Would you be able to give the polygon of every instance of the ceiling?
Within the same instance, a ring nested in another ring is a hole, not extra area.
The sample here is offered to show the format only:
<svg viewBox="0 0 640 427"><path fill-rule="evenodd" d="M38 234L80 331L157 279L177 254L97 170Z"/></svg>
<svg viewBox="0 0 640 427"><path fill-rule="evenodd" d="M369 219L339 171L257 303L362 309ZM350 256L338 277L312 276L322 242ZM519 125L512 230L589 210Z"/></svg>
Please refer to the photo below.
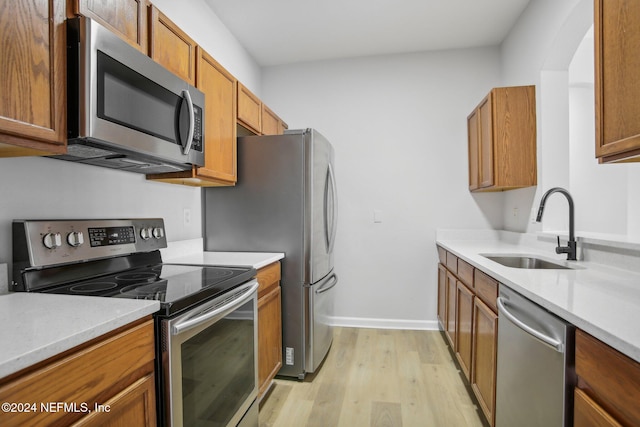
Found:
<svg viewBox="0 0 640 427"><path fill-rule="evenodd" d="M374 55L403 53L500 45L530 0L205 0L220 19L261 66L271 66L299 62Z"/></svg>

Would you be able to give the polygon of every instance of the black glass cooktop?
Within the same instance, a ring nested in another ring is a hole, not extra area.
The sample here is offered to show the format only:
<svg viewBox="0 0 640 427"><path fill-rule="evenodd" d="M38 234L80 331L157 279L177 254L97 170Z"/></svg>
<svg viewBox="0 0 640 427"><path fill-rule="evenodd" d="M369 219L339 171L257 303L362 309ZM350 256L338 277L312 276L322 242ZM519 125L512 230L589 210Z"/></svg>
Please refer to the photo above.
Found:
<svg viewBox="0 0 640 427"><path fill-rule="evenodd" d="M60 286L43 291L49 293L155 300L159 301L161 305L160 315L171 315L202 301L223 294L256 276L256 270L250 267L205 266L200 265L168 264L163 263L150 266L132 269Z"/></svg>

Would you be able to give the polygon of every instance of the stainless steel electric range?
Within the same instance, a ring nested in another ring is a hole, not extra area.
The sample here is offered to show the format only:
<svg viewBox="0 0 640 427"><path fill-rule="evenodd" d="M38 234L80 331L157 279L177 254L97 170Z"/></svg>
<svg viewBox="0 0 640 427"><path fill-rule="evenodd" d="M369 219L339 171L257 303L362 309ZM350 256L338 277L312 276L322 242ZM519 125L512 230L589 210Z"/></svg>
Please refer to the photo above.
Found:
<svg viewBox="0 0 640 427"><path fill-rule="evenodd" d="M257 291L256 270L250 267L230 267L163 263L160 250L167 246L163 219L96 220L17 220L13 222L13 291L67 294L117 298L150 299L159 301L161 309L155 314L157 403L159 424L169 426L257 426Z"/></svg>

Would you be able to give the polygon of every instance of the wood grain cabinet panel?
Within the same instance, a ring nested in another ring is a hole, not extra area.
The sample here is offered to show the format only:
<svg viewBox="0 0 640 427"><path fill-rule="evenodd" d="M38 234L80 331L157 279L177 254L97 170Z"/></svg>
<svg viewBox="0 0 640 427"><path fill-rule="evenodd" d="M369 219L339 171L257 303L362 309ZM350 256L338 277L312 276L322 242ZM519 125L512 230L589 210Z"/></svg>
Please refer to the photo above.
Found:
<svg viewBox="0 0 640 427"><path fill-rule="evenodd" d="M0 49L2 53L2 60L0 64L0 157L31 155L59 154L66 152L66 71L65 2L61 0L26 0L22 1L3 1L0 10Z"/></svg>
<svg viewBox="0 0 640 427"><path fill-rule="evenodd" d="M623 426L619 423L585 393L581 390L575 387L574 394L574 426L581 427L621 427Z"/></svg>
<svg viewBox="0 0 640 427"><path fill-rule="evenodd" d="M145 0L72 0L72 13L75 15L80 15L88 17L98 22L109 29L146 55L148 51L147 32L147 14Z"/></svg>
<svg viewBox="0 0 640 427"><path fill-rule="evenodd" d="M446 297L447 293L447 271L443 264L438 264L438 294L437 311L437 315L440 326L444 331L445 327L445 323L447 318L447 301Z"/></svg>
<svg viewBox="0 0 640 427"><path fill-rule="evenodd" d="M145 321L96 339L85 345L80 346L24 372L15 374L0 381L0 402L7 402L59 402L76 405L82 410L82 402L92 409L97 405L110 405L110 412L97 417L96 423L89 420L81 425L118 425L114 420L130 421L119 425L135 426L155 426L155 396L153 380L155 352L153 319ZM1 414L3 426L70 425L80 421L88 413L81 411L43 411L39 409L33 412L5 413ZM141 421L133 423L133 419ZM114 413L113 419L109 414Z"/></svg>
<svg viewBox="0 0 640 427"><path fill-rule="evenodd" d="M272 110L263 103L262 106L262 134L267 135L279 135L283 134L288 127Z"/></svg>
<svg viewBox="0 0 640 427"><path fill-rule="evenodd" d="M262 103L260 99L239 82L237 89L237 117L238 123L256 134L261 134L262 130Z"/></svg>
<svg viewBox="0 0 640 427"><path fill-rule="evenodd" d="M457 290L456 285L457 279L452 273L448 271L447 274L446 296L447 306L446 312L445 333L451 347L455 352L456 346L455 342L456 320L456 312L457 308L456 303L456 296Z"/></svg>
<svg viewBox="0 0 640 427"><path fill-rule="evenodd" d="M474 295L472 291L467 288L461 281L457 281L456 288L456 340L455 353L465 377L470 380L472 359L472 337L473 307Z"/></svg>
<svg viewBox="0 0 640 427"><path fill-rule="evenodd" d="M193 86L196 86L196 65L197 61L195 41L154 6L149 6L149 56L169 70Z"/></svg>
<svg viewBox="0 0 640 427"><path fill-rule="evenodd" d="M473 357L472 372L470 381L472 389L479 403L481 409L491 426L493 426L495 421L495 408L497 345L497 335L498 317L496 313L492 310L478 298L474 298L473 321L473 336L472 349Z"/></svg>
<svg viewBox="0 0 640 427"><path fill-rule="evenodd" d="M537 184L536 145L536 110L534 86L493 88L468 117L469 181L469 191L501 191L532 186Z"/></svg>
<svg viewBox="0 0 640 427"><path fill-rule="evenodd" d="M474 272L474 286L477 296L481 298L493 311L497 312L498 283L498 281L477 269Z"/></svg>
<svg viewBox="0 0 640 427"><path fill-rule="evenodd" d="M602 162L640 161L640 56L638 52L640 45L640 3L636 0L596 0L594 11L596 129L596 156Z"/></svg>
<svg viewBox="0 0 640 427"><path fill-rule="evenodd" d="M581 330L576 330L576 339L575 365L578 378L578 387L583 391L612 417L623 425L634 426L640 425L640 364Z"/></svg>
<svg viewBox="0 0 640 427"><path fill-rule="evenodd" d="M259 400L263 397L269 389L275 376L282 366L282 335L281 290L280 284L281 274L281 262L275 262L258 270L257 279L259 284L258 293L258 370Z"/></svg>

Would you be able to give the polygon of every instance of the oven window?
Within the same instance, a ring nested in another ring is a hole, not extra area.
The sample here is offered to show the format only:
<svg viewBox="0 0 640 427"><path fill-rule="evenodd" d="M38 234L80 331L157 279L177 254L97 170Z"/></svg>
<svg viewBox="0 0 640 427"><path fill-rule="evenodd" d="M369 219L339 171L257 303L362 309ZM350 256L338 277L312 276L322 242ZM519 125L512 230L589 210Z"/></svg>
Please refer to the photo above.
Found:
<svg viewBox="0 0 640 427"><path fill-rule="evenodd" d="M255 369L253 299L233 312L185 342L181 345L182 367L182 391L183 426L226 426L255 388Z"/></svg>

